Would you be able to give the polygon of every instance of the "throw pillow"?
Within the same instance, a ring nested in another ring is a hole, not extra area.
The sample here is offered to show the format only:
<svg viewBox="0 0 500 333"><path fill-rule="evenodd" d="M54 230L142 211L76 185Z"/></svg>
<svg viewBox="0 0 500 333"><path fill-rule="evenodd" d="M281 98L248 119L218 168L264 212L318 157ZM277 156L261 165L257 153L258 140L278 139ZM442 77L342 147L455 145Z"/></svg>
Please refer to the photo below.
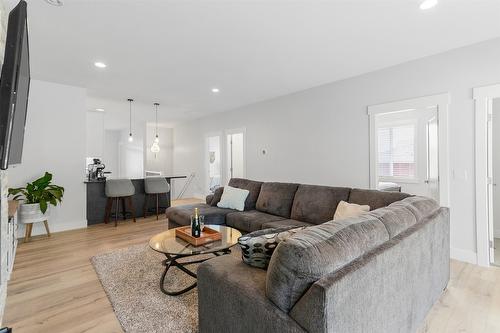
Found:
<svg viewBox="0 0 500 333"><path fill-rule="evenodd" d="M249 194L249 190L240 189L229 186L225 186L220 200L217 204L217 207L224 208L234 209L239 211L243 211L245 206L245 200Z"/></svg>
<svg viewBox="0 0 500 333"><path fill-rule="evenodd" d="M225 187L218 187L214 192L212 199L210 203L211 206L217 206L218 203L221 199L224 188Z"/></svg>
<svg viewBox="0 0 500 333"><path fill-rule="evenodd" d="M333 218L334 221L343 219L351 217L355 217L361 215L362 213L370 211L370 206L366 205L361 205L350 203L348 203L344 201L340 201L340 202L337 207Z"/></svg>
<svg viewBox="0 0 500 333"><path fill-rule="evenodd" d="M243 262L253 267L265 269L268 267L273 252L280 242L290 237L306 227L286 226L283 227L266 229L255 231L245 235L241 236L238 240L242 253L242 258Z"/></svg>

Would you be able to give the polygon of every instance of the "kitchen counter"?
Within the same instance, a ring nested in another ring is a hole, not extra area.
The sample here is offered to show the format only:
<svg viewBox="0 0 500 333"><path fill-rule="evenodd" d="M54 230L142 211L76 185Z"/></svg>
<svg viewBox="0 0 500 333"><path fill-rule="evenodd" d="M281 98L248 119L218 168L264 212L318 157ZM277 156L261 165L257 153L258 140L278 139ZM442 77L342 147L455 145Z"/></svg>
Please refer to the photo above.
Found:
<svg viewBox="0 0 500 333"><path fill-rule="evenodd" d="M86 185L86 210L87 224L90 225L103 223L107 198L105 194L105 180L89 180L87 179L83 181ZM144 180L143 178L139 179L130 179L135 188L135 193L132 198L132 200L135 210L136 217L143 217L143 212L145 199ZM170 193L159 196L159 204L162 212L171 205L171 198ZM187 178L187 176L177 176L164 176L168 183L172 186L172 180L174 179ZM156 201L151 199L148 203L148 209L154 209Z"/></svg>

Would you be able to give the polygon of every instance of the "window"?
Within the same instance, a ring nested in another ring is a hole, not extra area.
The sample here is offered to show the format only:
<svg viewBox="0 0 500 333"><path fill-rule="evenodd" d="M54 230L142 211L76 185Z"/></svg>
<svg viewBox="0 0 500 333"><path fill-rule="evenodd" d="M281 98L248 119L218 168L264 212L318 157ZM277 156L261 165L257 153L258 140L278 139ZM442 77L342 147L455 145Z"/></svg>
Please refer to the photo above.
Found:
<svg viewBox="0 0 500 333"><path fill-rule="evenodd" d="M415 124L404 124L395 126L382 126L377 129L378 155L377 165L379 177L386 178L397 178L412 179L416 178L415 133Z"/></svg>

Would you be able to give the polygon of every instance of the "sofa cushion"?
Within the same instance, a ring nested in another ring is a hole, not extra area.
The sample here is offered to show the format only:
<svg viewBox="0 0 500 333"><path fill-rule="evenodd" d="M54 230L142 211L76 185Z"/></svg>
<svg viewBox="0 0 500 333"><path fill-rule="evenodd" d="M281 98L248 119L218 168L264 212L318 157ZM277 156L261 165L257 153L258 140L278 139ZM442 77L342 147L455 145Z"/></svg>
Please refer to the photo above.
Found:
<svg viewBox="0 0 500 333"><path fill-rule="evenodd" d="M347 201L349 197L350 188L321 186L313 185L299 185L294 198L291 214L291 219L302 221L315 224L318 224L332 220L338 204L341 201Z"/></svg>
<svg viewBox="0 0 500 333"><path fill-rule="evenodd" d="M374 249L389 240L389 235L383 223L376 218L365 214L359 217L327 222L320 225L310 227L303 230L279 244L271 258L266 279L266 294L281 310L288 312L308 288L315 282L326 275L335 272L367 252Z"/></svg>
<svg viewBox="0 0 500 333"><path fill-rule="evenodd" d="M255 210L250 210L252 211L236 212L234 211L226 216L226 224L239 230L245 232L250 232L254 231L259 230L264 223L274 221L283 220L284 218L277 216L265 213Z"/></svg>
<svg viewBox="0 0 500 333"><path fill-rule="evenodd" d="M174 207L169 207L166 211L166 217L170 220L179 225L190 225L191 221L190 217L194 212L194 208L199 208L199 214L204 216L204 224L225 224L225 218L227 213L235 212L235 210L230 209L226 209L215 207L205 204L193 204L191 205L186 205Z"/></svg>
<svg viewBox="0 0 500 333"><path fill-rule="evenodd" d="M265 269L267 268L271 257L278 244L285 239L288 238L303 228L304 227L287 226L282 227L265 229L255 231L242 236L238 240L242 253L242 258L243 262L251 266Z"/></svg>
<svg viewBox="0 0 500 333"><path fill-rule="evenodd" d="M257 200L261 189L262 182L254 181L246 179L238 178L233 178L229 181L228 185L236 188L245 189L249 191L249 194L245 202L245 210L250 210L255 209Z"/></svg>
<svg viewBox="0 0 500 333"><path fill-rule="evenodd" d="M367 214L376 218L380 220L385 226L391 238L396 236L410 227L416 224L417 220L414 214L408 207L402 206L392 206L387 207L383 207L375 210L368 213Z"/></svg>
<svg viewBox="0 0 500 333"><path fill-rule="evenodd" d="M290 218L291 210L298 184L288 183L266 182L262 186L256 205L257 210L286 218Z"/></svg>
<svg viewBox="0 0 500 333"><path fill-rule="evenodd" d="M217 203L217 207L235 209L239 211L244 211L246 198L248 197L249 191L244 189L235 188L230 186L226 186L222 194L221 200Z"/></svg>
<svg viewBox="0 0 500 333"><path fill-rule="evenodd" d="M218 203L221 199L224 188L225 187L218 187L214 192L212 196L212 198L209 204L212 206L217 206Z"/></svg>
<svg viewBox="0 0 500 333"><path fill-rule="evenodd" d="M285 226L306 227L307 227L315 225L310 223L299 221L291 219L285 219L277 221L263 223L261 227L262 229L273 228L277 228Z"/></svg>
<svg viewBox="0 0 500 333"><path fill-rule="evenodd" d="M412 195L404 193L396 192L387 192L375 190L361 189L351 189L348 203L355 203L361 205L369 205L372 210L387 206L392 203L398 201L402 200Z"/></svg>
<svg viewBox="0 0 500 333"><path fill-rule="evenodd" d="M393 203L388 207L405 207L409 209L415 216L418 223L425 217L433 213L440 208L439 204L434 200L430 198L419 196L412 196L399 201Z"/></svg>
<svg viewBox="0 0 500 333"><path fill-rule="evenodd" d="M214 194L208 194L205 199L205 203L208 205L211 205L211 203L214 197Z"/></svg>

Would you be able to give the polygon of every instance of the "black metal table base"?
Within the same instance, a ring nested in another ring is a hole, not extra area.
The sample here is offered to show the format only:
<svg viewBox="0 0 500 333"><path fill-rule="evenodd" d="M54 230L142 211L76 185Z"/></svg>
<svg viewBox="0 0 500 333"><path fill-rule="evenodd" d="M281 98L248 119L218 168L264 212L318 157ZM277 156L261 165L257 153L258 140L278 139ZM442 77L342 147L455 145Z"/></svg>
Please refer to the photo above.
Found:
<svg viewBox="0 0 500 333"><path fill-rule="evenodd" d="M197 286L197 281L183 289L175 291L170 291L165 288L165 280L167 273L171 267L176 267L182 271L186 274L196 279L198 275L184 266L194 264L201 263L211 258L206 258L192 261L184 262L178 262L177 259L185 258L197 255L203 255L205 254L185 255L174 255L164 254L167 258L161 263L166 267L161 277L160 282L160 288L163 293L167 295L173 296L177 296L185 293L191 290ZM230 249L221 250L221 251L210 253L216 256L224 255L232 253Z"/></svg>

